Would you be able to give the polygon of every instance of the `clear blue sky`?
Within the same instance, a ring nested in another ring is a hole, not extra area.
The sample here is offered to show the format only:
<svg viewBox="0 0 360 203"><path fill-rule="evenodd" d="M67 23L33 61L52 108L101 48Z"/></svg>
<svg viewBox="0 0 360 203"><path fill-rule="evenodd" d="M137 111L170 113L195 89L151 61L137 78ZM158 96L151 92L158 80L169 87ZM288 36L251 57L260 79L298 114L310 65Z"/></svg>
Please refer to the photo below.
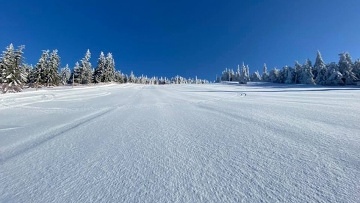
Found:
<svg viewBox="0 0 360 203"><path fill-rule="evenodd" d="M213 80L225 67L234 68L243 61L250 66L250 71L262 70L262 64L267 62L268 68L288 66L293 66L295 59L302 63L308 58L314 62L317 50L321 51L325 62L338 61L338 52L349 51L354 60L360 57L360 11L360 0L300 0L296 1L282 0L217 1L207 0L183 0L179 1L159 0L128 0L124 1L66 0L11 0L1 1L0 22L0 47L3 51L8 44L25 45L26 63L36 64L41 54L41 50L50 49L58 49L63 67L67 62L71 68L83 57L88 48L92 54L91 61L94 67L101 51L113 53L117 68L126 73L132 70L138 75L143 74L150 76L173 76L177 74L187 77L194 76Z"/></svg>

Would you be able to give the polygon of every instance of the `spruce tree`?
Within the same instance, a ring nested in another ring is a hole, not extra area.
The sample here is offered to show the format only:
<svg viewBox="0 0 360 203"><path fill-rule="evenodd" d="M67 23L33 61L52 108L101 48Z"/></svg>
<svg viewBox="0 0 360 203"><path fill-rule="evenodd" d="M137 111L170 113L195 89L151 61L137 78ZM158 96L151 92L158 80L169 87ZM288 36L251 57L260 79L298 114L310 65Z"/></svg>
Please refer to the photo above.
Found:
<svg viewBox="0 0 360 203"><path fill-rule="evenodd" d="M280 83L280 73L279 69L275 68L271 70L269 74L269 81L273 83Z"/></svg>
<svg viewBox="0 0 360 203"><path fill-rule="evenodd" d="M34 78L35 76L35 85L37 88L43 85L47 84L48 79L47 75L49 71L48 72L49 60L49 50L43 50L43 52L37 64L36 63L35 73Z"/></svg>
<svg viewBox="0 0 360 203"><path fill-rule="evenodd" d="M106 60L103 52L101 52L98 60L97 65L94 72L93 79L94 83L97 83L104 82L104 78L105 68Z"/></svg>
<svg viewBox="0 0 360 203"><path fill-rule="evenodd" d="M90 51L88 49L83 59L80 60L80 64L79 62L76 62L74 69L73 75L74 77L74 82L80 84L90 84L93 80L93 73L90 61L91 55Z"/></svg>
<svg viewBox="0 0 360 203"><path fill-rule="evenodd" d="M303 84L315 84L315 82L313 78L314 78L314 76L312 72L312 68L311 63L309 59L307 59L303 66L302 65L300 76L300 83Z"/></svg>
<svg viewBox="0 0 360 203"><path fill-rule="evenodd" d="M295 83L295 72L294 68L290 67L288 67L286 73L286 78L284 82L284 83L289 84L291 84Z"/></svg>
<svg viewBox="0 0 360 203"><path fill-rule="evenodd" d="M357 60L356 60L353 67L353 71L355 75L355 76L359 81L360 79L360 59L359 59Z"/></svg>
<svg viewBox="0 0 360 203"><path fill-rule="evenodd" d="M295 73L294 79L295 77L294 82L296 84L302 83L301 82L302 67L298 61L295 61L294 70L294 75Z"/></svg>
<svg viewBox="0 0 360 203"><path fill-rule="evenodd" d="M53 50L49 58L46 70L46 82L47 86L55 86L59 85L60 81L60 78L58 72L60 65L60 57L57 50Z"/></svg>
<svg viewBox="0 0 360 203"><path fill-rule="evenodd" d="M230 79L228 78L230 78L228 69L226 67L224 71L222 71L221 81L229 81ZM162 79L161 82L163 82Z"/></svg>
<svg viewBox="0 0 360 203"><path fill-rule="evenodd" d="M122 71L116 71L115 74L114 81L118 83L124 83L124 75L120 72Z"/></svg>
<svg viewBox="0 0 360 203"><path fill-rule="evenodd" d="M279 70L279 78L278 82L281 83L285 83L285 80L286 82L289 67L287 66L283 67L283 68Z"/></svg>
<svg viewBox="0 0 360 203"><path fill-rule="evenodd" d="M104 76L104 81L102 82L110 82L114 81L115 75L115 63L111 53L108 53L105 61Z"/></svg>
<svg viewBox="0 0 360 203"><path fill-rule="evenodd" d="M65 67L61 69L60 74L60 80L63 85L68 84L71 76L71 72L69 67L67 63Z"/></svg>
<svg viewBox="0 0 360 203"><path fill-rule="evenodd" d="M23 67L23 71L26 75L26 82L24 83L28 84L29 87L32 87L34 82L34 67L32 65L24 64Z"/></svg>
<svg viewBox="0 0 360 203"><path fill-rule="evenodd" d="M317 54L314 66L312 72L314 76L315 82L317 77L317 76L319 72L322 68L326 66L322 58L320 51L317 51Z"/></svg>
<svg viewBox="0 0 360 203"><path fill-rule="evenodd" d="M269 82L269 75L266 64L264 63L263 69L262 80L264 82Z"/></svg>
<svg viewBox="0 0 360 203"><path fill-rule="evenodd" d="M136 79L134 74L132 70L129 76L127 81L131 83L135 83L135 79Z"/></svg>
<svg viewBox="0 0 360 203"><path fill-rule="evenodd" d="M340 58L338 65L339 67L339 71L342 75L342 79L345 85L353 85L357 79L357 78L354 72L353 71L353 65L350 54L345 52L346 53L343 53L339 54Z"/></svg>
<svg viewBox="0 0 360 203"><path fill-rule="evenodd" d="M23 52L24 46L19 46L18 49L14 49L14 47L11 43L6 49L7 50L3 52L1 60L1 80L2 86L1 84L2 91L3 93L10 92L18 92L22 91L23 85L25 84L23 84L26 80L26 75L23 68L22 69L23 63Z"/></svg>
<svg viewBox="0 0 360 203"><path fill-rule="evenodd" d="M327 80L327 68L325 63L322 58L320 51L318 51L317 54L316 60L314 66L314 71L312 71L316 73L314 75L315 79L315 82L316 84L325 85Z"/></svg>
<svg viewBox="0 0 360 203"><path fill-rule="evenodd" d="M240 65L238 65L237 70L235 74L234 79L235 81L239 81L240 83L241 76L241 72Z"/></svg>
<svg viewBox="0 0 360 203"><path fill-rule="evenodd" d="M75 66L73 70L73 74L72 72L71 78L75 79L74 80L73 82L78 84L82 84L81 81L82 83L82 79L83 77L82 72L79 62L77 62L76 61Z"/></svg>
<svg viewBox="0 0 360 203"><path fill-rule="evenodd" d="M343 76L339 70L339 66L335 63L334 62L327 65L327 80L325 84L328 85L344 85Z"/></svg>
<svg viewBox="0 0 360 203"><path fill-rule="evenodd" d="M90 84L92 80L92 69L90 61L91 55L90 51L88 49L84 57L80 62L82 62L78 65L80 65L80 84Z"/></svg>
<svg viewBox="0 0 360 203"><path fill-rule="evenodd" d="M241 84L247 84L247 83L250 79L248 73L248 68L249 70L248 66L245 66L243 62L241 69L241 72L239 82Z"/></svg>
<svg viewBox="0 0 360 203"><path fill-rule="evenodd" d="M247 81L250 81L250 69L248 65L246 65L246 73Z"/></svg>
<svg viewBox="0 0 360 203"><path fill-rule="evenodd" d="M259 70L256 71L251 75L250 80L253 82L257 82L261 81L261 77L259 72L257 71Z"/></svg>

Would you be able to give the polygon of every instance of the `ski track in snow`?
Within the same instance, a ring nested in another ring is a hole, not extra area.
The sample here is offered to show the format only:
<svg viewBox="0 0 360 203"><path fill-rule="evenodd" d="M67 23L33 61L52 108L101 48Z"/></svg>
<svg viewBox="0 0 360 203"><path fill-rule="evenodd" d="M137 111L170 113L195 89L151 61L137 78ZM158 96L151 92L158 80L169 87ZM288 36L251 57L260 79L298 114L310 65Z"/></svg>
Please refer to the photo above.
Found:
<svg viewBox="0 0 360 203"><path fill-rule="evenodd" d="M360 92L358 88L349 89L318 87L278 87L227 85L183 85L149 86L126 84L85 87L45 89L14 94L0 95L0 202L359 202L360 196L360 110L359 106Z"/></svg>

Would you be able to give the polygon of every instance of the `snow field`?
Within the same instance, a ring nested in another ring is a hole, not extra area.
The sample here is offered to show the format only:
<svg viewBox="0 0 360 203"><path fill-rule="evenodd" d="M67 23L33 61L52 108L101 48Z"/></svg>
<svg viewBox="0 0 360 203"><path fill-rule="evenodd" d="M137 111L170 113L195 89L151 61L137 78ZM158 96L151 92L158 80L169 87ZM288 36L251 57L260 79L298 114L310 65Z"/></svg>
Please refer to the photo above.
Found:
<svg viewBox="0 0 360 203"><path fill-rule="evenodd" d="M47 89L31 92L1 95L0 146L0 202L260 202L357 202L360 198L360 164L359 109L360 90L355 88L324 88L304 86L295 87L254 85L214 85L180 85L158 86L128 85L110 85L94 87L77 87L73 89Z"/></svg>

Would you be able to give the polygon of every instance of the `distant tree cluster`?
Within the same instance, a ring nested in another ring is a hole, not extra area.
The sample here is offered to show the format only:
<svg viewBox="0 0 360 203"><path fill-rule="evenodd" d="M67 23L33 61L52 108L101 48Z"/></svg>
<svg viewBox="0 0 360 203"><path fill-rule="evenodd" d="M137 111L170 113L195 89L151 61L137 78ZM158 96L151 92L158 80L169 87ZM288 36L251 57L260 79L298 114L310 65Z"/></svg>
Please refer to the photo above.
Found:
<svg viewBox="0 0 360 203"><path fill-rule="evenodd" d="M243 84L245 84L249 81L250 81L249 71L249 67L244 65L244 63L243 62L241 69L239 64L237 70L235 73L233 69L228 69L226 68L222 73L221 77L217 79L219 80L217 81L237 81Z"/></svg>
<svg viewBox="0 0 360 203"><path fill-rule="evenodd" d="M222 72L221 77L217 78L217 82L224 81L237 81L240 83L246 83L249 81L258 82L260 81L267 82L293 84L307 84L330 85L354 85L360 78L360 60L352 61L350 54L346 52L339 54L340 59L338 63L333 62L326 64L323 60L319 51L318 51L314 66L309 59L302 65L296 61L293 67L286 66L281 69L275 68L268 72L266 64L264 64L262 75L257 71L250 75L249 72L249 67L243 64L240 69L240 65L235 73L233 69L226 69Z"/></svg>
<svg viewBox="0 0 360 203"><path fill-rule="evenodd" d="M43 51L38 62L35 66L29 65L24 63L23 51L26 46L20 46L15 49L11 43L2 54L0 61L0 87L3 93L10 92L20 92L25 87L39 88L44 87L64 85L83 85L114 82L119 83L157 84L201 84L208 83L208 81L195 78L196 79L186 79L180 76L176 76L170 79L161 77L152 77L142 76L138 77L132 72L128 76L115 68L115 61L111 53L105 55L102 51L94 68L90 62L91 56L90 50L87 50L84 57L78 62L76 62L72 71L66 63L65 67L60 68L60 57L57 50L50 51L46 50Z"/></svg>

